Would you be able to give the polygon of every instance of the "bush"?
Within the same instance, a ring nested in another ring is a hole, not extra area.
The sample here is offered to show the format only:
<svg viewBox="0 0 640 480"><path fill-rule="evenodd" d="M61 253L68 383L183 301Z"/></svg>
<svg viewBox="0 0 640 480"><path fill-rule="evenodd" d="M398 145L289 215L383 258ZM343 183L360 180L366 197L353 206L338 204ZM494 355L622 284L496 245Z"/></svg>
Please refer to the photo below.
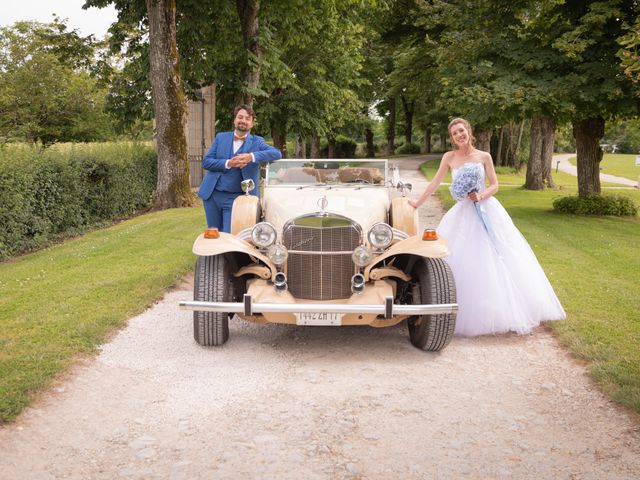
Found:
<svg viewBox="0 0 640 480"><path fill-rule="evenodd" d="M420 147L418 144L412 143L408 143L403 145L396 149L396 153L399 154L419 154L420 152Z"/></svg>
<svg viewBox="0 0 640 480"><path fill-rule="evenodd" d="M355 158L355 153L357 145L356 141L350 138L343 135L338 135L335 140L336 140L336 145L335 158ZM320 153L322 158L328 158L328 144L323 141L321 144L321 148Z"/></svg>
<svg viewBox="0 0 640 480"><path fill-rule="evenodd" d="M635 216L638 212L638 208L631 198L620 195L593 195L584 198L576 196L565 197L559 198L553 201L553 207L555 211L562 213L566 213L582 215L603 215L626 216Z"/></svg>
<svg viewBox="0 0 640 480"><path fill-rule="evenodd" d="M43 246L53 235L72 232L96 223L130 214L139 209L150 205L156 182L156 157L152 148L131 143L57 145L47 149L22 145L5 145L0 148L0 260L16 253Z"/></svg>

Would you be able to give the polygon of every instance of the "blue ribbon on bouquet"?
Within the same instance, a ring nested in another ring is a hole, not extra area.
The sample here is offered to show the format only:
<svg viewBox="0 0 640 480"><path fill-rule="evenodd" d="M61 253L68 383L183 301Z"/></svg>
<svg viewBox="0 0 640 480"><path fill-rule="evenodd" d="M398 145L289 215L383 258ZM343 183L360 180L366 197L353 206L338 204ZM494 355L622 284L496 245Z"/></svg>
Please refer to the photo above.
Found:
<svg viewBox="0 0 640 480"><path fill-rule="evenodd" d="M478 201L474 201L474 206L477 213L481 221L498 256L502 259L502 256L498 248L498 241L494 231L491 224L489 217L482 207ZM475 189L469 193L478 191Z"/></svg>

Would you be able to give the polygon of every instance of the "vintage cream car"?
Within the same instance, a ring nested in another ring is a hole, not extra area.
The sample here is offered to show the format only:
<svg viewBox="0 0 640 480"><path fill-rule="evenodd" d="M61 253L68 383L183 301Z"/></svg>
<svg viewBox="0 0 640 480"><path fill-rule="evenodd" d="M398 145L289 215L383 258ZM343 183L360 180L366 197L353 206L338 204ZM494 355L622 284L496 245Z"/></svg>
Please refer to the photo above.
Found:
<svg viewBox="0 0 640 480"><path fill-rule="evenodd" d="M392 326L406 319L411 342L418 348L429 351L439 351L449 343L453 335L457 310L455 286L451 271L442 258L448 254L446 242L432 230L418 231L418 214L409 204L403 193L411 186L399 180L397 168L389 172L387 160L281 160L267 165L262 202L256 196L242 195L233 204L231 234L209 229L196 239L192 250L197 256L195 271L194 301L182 301L180 307L194 311L194 338L202 346L223 345L229 337L229 318L235 315L252 322L332 326L351 325ZM242 185L248 192L254 186Z"/></svg>

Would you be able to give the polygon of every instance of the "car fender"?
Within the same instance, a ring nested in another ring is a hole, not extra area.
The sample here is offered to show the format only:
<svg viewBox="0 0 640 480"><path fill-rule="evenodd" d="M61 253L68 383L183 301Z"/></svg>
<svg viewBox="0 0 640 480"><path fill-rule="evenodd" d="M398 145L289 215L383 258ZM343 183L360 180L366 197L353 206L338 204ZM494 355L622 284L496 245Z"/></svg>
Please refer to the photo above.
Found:
<svg viewBox="0 0 640 480"><path fill-rule="evenodd" d="M391 203L391 215L392 227L400 230L412 236L418 234L418 224L419 220L418 215L418 210L409 204L409 199L405 197L395 197Z"/></svg>
<svg viewBox="0 0 640 480"><path fill-rule="evenodd" d="M366 279L368 279L371 270L382 261L388 258L403 254L409 254L424 257L437 258L441 258L449 255L449 251L446 240L440 238L436 240L422 240L422 236L416 235L410 237L395 244L382 254L374 258L372 262L365 268L364 273Z"/></svg>
<svg viewBox="0 0 640 480"><path fill-rule="evenodd" d="M193 253L199 256L206 256L217 255L227 253L243 253L252 257L267 266L271 271L272 277L277 271L276 266L271 262L267 256L262 253L249 243L231 234L224 232L219 232L219 238L204 238L204 234L200 234L195 241L192 249Z"/></svg>

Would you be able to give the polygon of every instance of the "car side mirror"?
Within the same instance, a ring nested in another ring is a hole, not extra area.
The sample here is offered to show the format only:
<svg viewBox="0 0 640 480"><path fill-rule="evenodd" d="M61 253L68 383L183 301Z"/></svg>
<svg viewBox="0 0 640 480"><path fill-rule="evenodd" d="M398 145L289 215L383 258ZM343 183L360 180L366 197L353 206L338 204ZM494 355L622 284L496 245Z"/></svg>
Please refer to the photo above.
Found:
<svg viewBox="0 0 640 480"><path fill-rule="evenodd" d="M252 179L242 180L241 185L242 191L247 195L249 195L251 191L255 188L255 183Z"/></svg>
<svg viewBox="0 0 640 480"><path fill-rule="evenodd" d="M396 186L397 189L401 192L403 197L405 196L407 192L411 192L412 188L412 184L411 183L399 181Z"/></svg>

